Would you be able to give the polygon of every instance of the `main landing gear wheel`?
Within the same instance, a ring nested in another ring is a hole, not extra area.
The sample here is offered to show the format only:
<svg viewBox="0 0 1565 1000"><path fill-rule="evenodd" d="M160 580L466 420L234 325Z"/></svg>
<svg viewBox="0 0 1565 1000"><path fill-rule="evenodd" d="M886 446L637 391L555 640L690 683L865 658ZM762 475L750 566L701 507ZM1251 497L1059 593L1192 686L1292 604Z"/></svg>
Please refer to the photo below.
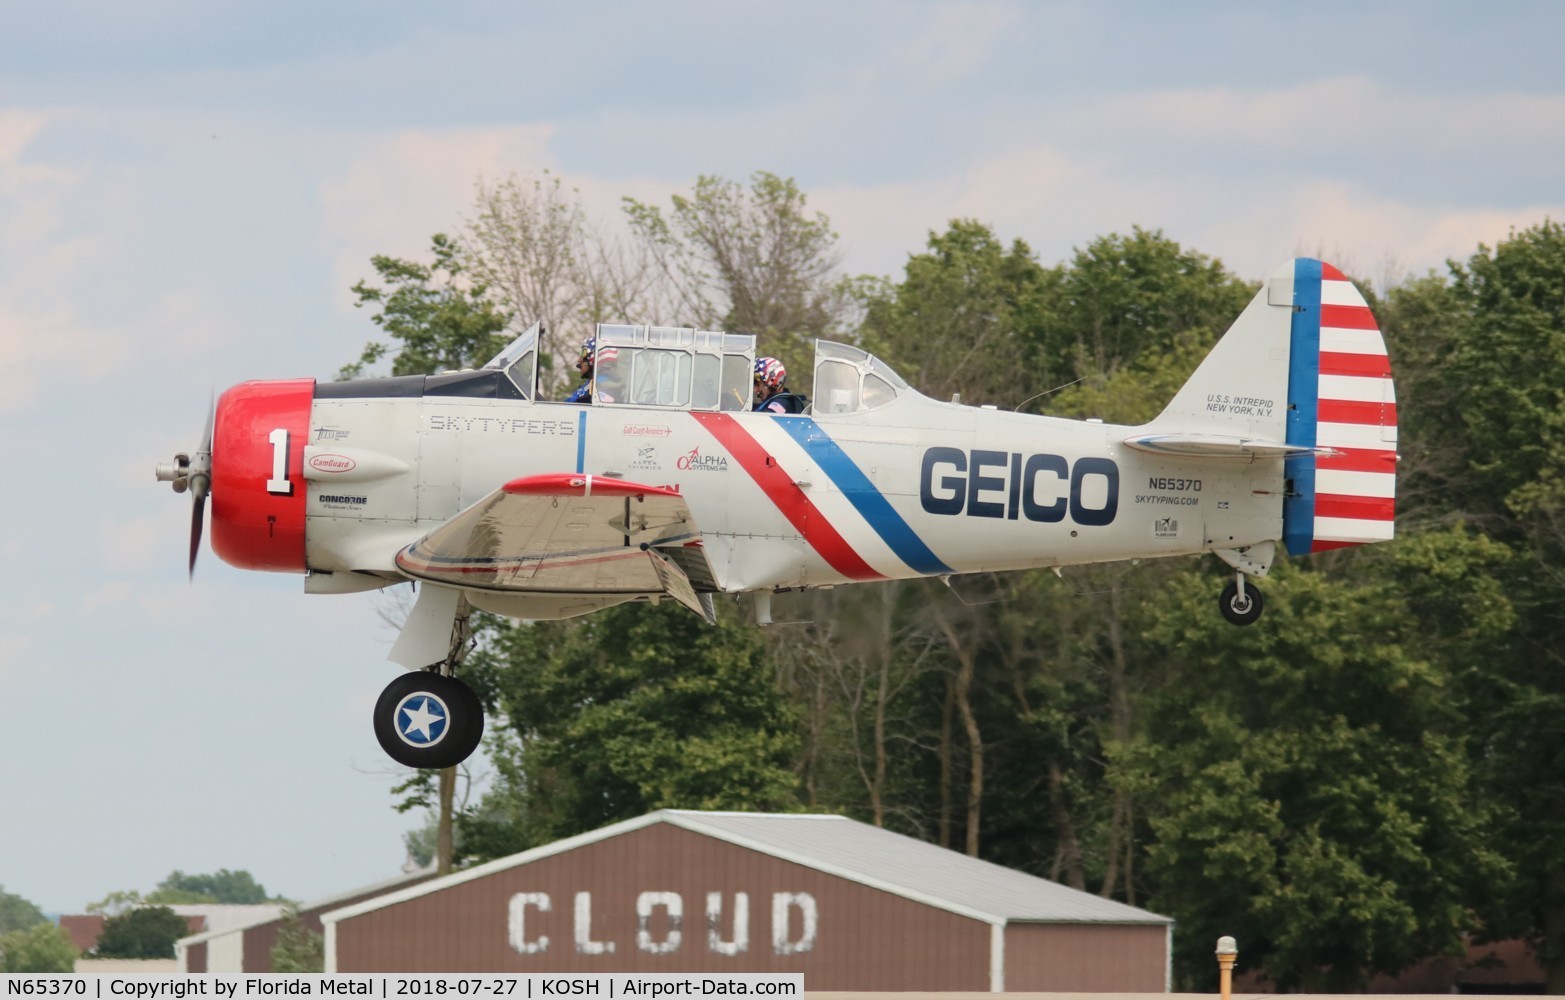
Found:
<svg viewBox="0 0 1565 1000"><path fill-rule="evenodd" d="M385 688L375 706L373 720L375 734L384 751L399 764L417 769L441 769L461 763L476 749L483 732L483 710L478 698L465 683L455 678L432 672L416 671L400 675Z"/></svg>
<svg viewBox="0 0 1565 1000"><path fill-rule="evenodd" d="M1262 615L1263 603L1261 592L1251 583L1245 583L1241 594L1238 583L1230 582L1222 590L1219 600L1220 611L1225 619L1233 624L1242 626L1254 623Z"/></svg>

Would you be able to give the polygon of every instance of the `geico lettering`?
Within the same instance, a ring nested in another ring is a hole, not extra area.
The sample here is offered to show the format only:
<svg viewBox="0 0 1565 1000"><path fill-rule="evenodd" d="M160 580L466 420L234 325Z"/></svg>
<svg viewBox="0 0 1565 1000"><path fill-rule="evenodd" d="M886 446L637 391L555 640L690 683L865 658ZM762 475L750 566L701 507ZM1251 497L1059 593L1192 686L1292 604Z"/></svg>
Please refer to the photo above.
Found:
<svg viewBox="0 0 1565 1000"><path fill-rule="evenodd" d="M1022 517L1035 522L1054 523L1069 519L1083 526L1102 526L1112 523L1117 513L1120 481L1118 465L1108 458L1090 457L1077 460L1073 465L1063 456L1051 454L1024 454L985 450L966 451L948 446L927 449L921 462L920 497L922 507L927 513L1015 520ZM1171 480L1192 485L1184 488L1200 489L1198 480Z"/></svg>

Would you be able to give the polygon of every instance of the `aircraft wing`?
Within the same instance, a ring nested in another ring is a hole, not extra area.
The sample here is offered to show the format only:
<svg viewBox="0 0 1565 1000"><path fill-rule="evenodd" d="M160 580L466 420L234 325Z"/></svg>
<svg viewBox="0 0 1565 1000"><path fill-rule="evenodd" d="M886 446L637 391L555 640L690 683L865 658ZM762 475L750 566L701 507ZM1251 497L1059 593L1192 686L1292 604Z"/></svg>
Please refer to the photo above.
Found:
<svg viewBox="0 0 1565 1000"><path fill-rule="evenodd" d="M689 550L699 551L699 536L687 503L677 490L576 473L527 476L512 480L399 552L395 564L408 577L454 587L505 593L543 593L669 595L711 622L711 602L697 595L683 566L706 564L704 555L693 563Z"/></svg>

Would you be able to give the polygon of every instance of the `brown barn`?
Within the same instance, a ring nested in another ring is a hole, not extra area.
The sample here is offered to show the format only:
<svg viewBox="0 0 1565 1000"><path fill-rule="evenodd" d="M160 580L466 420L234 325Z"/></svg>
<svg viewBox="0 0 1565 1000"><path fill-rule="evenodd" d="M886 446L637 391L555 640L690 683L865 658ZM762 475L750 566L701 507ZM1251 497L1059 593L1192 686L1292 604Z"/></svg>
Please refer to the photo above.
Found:
<svg viewBox="0 0 1565 1000"><path fill-rule="evenodd" d="M95 951L107 916L103 914L82 914L78 915L62 915L59 919L59 926L67 932L79 953L86 955ZM181 915L192 933L202 930L206 924L206 918L201 914L182 913Z"/></svg>
<svg viewBox="0 0 1565 1000"><path fill-rule="evenodd" d="M273 906L249 921L199 933L176 942L176 955L181 973L239 973L272 972L271 954L287 918L286 912L279 913L280 907ZM308 930L318 934L322 931L320 916L323 912L345 906L433 878L433 869L406 874L372 885L341 893L303 905L298 910L299 919Z"/></svg>
<svg viewBox="0 0 1565 1000"><path fill-rule="evenodd" d="M1168 989L1171 919L838 816L697 812L664 810L323 914L327 972L437 972L508 971L521 973L802 972L810 990L1163 992Z"/></svg>

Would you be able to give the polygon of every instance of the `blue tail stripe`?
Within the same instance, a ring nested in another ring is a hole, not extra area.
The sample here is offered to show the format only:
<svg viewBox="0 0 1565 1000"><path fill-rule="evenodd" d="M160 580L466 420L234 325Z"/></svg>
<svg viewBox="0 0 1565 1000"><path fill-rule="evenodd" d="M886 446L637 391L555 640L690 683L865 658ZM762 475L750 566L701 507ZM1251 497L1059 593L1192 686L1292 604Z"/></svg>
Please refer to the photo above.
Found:
<svg viewBox="0 0 1565 1000"><path fill-rule="evenodd" d="M905 564L921 574L948 574L954 572L937 557L875 487L851 458L811 418L798 416L778 416L772 418L803 447L872 528Z"/></svg>
<svg viewBox="0 0 1565 1000"><path fill-rule="evenodd" d="M1295 263L1294 286L1294 311L1291 322L1286 443L1292 445L1314 448L1317 440L1322 264L1317 259L1297 259ZM1316 459L1312 454L1287 458L1283 473L1293 487L1283 504L1283 538L1288 552L1297 555L1310 553L1314 537Z"/></svg>

